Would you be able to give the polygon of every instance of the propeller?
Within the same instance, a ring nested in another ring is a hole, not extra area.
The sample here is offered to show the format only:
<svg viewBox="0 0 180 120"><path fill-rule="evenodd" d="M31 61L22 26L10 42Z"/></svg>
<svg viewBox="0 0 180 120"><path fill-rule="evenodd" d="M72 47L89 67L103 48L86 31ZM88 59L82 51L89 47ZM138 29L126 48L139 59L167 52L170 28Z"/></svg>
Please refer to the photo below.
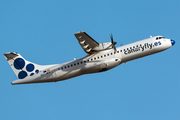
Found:
<svg viewBox="0 0 180 120"><path fill-rule="evenodd" d="M117 43L118 42L114 42L112 32L110 36L111 40L112 46L114 49L115 54L117 51L115 46Z"/></svg>

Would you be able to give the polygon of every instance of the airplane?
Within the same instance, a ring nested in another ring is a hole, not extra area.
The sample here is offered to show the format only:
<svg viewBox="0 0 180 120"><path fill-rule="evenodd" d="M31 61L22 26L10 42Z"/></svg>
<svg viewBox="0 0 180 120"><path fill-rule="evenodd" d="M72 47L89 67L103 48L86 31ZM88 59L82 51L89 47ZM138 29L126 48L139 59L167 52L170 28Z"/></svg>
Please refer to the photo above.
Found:
<svg viewBox="0 0 180 120"><path fill-rule="evenodd" d="M110 39L111 37L111 42L99 43L89 36L86 32L82 31L81 31L74 34L83 50L84 50L87 54L88 55L82 58L67 62L62 64L46 65L39 65L28 61L23 58L19 53L13 52L9 52L4 54L4 55L8 62L11 67L18 78L19 79L12 82L11 83L12 85L19 84L37 83L48 82L55 82L64 80L85 74L96 73L106 71L111 69L123 63L139 58L160 52L165 50L171 47L175 44L175 41L171 39L168 39L162 36L156 36L152 37L139 41L129 44L117 47L115 47L115 46L117 42L114 42L112 34L111 33Z"/></svg>

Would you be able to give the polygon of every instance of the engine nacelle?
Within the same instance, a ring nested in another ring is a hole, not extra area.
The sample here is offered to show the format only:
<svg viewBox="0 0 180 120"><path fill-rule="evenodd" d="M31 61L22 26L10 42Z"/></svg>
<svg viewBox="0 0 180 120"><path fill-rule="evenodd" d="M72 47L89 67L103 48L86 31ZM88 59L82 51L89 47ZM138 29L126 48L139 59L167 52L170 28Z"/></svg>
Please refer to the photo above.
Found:
<svg viewBox="0 0 180 120"><path fill-rule="evenodd" d="M113 47L111 42L107 42L103 43L100 43L99 46L96 47L91 50L100 51L108 49L111 49Z"/></svg>

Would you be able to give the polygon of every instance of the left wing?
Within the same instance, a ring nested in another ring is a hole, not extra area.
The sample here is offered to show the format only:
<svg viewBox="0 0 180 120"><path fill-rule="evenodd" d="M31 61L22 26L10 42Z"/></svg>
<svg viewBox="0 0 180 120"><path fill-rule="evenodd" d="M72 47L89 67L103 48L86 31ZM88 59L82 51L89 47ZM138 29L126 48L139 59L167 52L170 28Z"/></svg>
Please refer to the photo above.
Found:
<svg viewBox="0 0 180 120"><path fill-rule="evenodd" d="M87 32L82 31L80 32L78 32L74 34L76 38L77 38L79 43L83 49L87 54L91 54L97 51L93 50L95 48L99 46L99 43L97 42L86 33Z"/></svg>

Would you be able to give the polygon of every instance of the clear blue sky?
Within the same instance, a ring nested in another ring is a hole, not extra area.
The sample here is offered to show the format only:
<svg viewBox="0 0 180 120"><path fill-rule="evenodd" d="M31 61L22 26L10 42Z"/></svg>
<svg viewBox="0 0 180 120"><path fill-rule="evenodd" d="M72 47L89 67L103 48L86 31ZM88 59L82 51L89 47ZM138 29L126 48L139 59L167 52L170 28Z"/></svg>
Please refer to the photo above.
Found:
<svg viewBox="0 0 180 120"><path fill-rule="evenodd" d="M91 120L180 120L180 73L179 69L180 65L180 50L179 46L180 34L180 0L151 0L147 1L141 0L85 0L48 0L0 0L0 51L1 55L0 59L1 63L0 82L0 119L3 120ZM61 63L85 56L86 54L79 45L73 34L79 31L86 31L92 37L99 42L106 42L110 41L109 35L113 33L115 42L118 42L116 46L130 43L147 38L151 36L161 35L176 41L176 44L171 48L160 53L128 62L128 64L123 64L107 72L80 76L75 78L55 83L28 84L24 85L11 85L11 82L17 79L15 75L3 55L5 52L18 52L26 59L35 63L43 65Z"/></svg>

